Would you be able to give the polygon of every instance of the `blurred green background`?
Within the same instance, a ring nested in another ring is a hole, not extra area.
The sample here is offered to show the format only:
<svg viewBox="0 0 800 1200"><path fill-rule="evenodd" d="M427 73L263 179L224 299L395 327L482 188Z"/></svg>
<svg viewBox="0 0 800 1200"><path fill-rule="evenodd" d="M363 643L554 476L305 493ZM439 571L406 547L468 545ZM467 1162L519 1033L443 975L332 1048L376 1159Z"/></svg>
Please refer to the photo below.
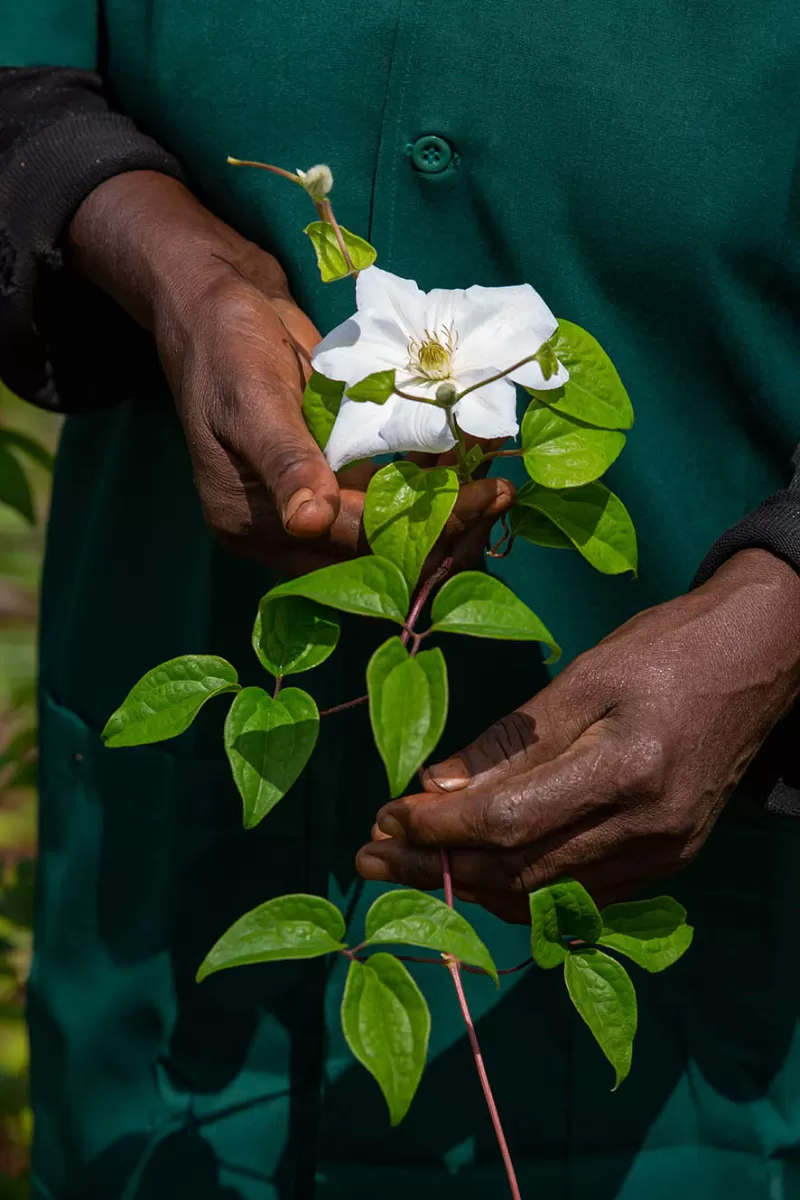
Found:
<svg viewBox="0 0 800 1200"><path fill-rule="evenodd" d="M30 963L36 842L36 726L35 697L38 590L51 479L50 461L59 433L59 419L23 403L0 384L0 1200L21 1200L29 1195L28 1158L32 1124L28 1101L28 1047L24 1018L26 981Z"/></svg>

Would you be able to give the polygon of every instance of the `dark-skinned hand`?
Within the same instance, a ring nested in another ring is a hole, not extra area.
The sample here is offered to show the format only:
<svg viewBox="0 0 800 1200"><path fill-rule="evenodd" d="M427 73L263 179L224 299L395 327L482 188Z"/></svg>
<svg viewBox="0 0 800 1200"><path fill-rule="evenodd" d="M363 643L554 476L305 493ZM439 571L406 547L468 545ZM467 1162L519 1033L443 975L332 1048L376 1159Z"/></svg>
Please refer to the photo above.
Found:
<svg viewBox="0 0 800 1200"><path fill-rule="evenodd" d="M365 489L375 466L360 467L335 477L304 423L301 398L319 332L291 298L286 276L276 260L204 209L181 183L155 172L125 173L101 184L82 204L70 225L68 244L73 265L112 296L153 335L184 428L207 524L228 549L296 576L368 551L362 521ZM448 525L423 570L427 575L449 554L456 570L479 556L493 522L512 504L513 487L504 480L481 479L462 488Z"/></svg>
<svg viewBox="0 0 800 1200"><path fill-rule="evenodd" d="M424 772L424 792L389 803L379 811L372 842L359 852L357 864L362 876L431 890L442 886L441 848L449 848L455 894L515 923L529 921L527 893L566 874L585 884L600 906L625 898L652 881L680 870L698 854L731 792L774 724L800 696L800 577L788 564L759 549L738 553L700 589L639 614L571 664L531 701L498 723L458 755Z"/></svg>

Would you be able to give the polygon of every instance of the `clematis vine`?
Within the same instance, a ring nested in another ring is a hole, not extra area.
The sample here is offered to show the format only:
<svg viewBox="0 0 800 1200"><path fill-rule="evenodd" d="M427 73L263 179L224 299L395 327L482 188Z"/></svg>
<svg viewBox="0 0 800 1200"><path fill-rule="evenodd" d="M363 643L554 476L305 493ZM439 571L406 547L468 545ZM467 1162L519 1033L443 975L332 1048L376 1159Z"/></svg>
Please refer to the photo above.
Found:
<svg viewBox="0 0 800 1200"><path fill-rule="evenodd" d="M352 400L345 394L325 451L334 471L355 460L395 451L446 452L456 444L453 417L461 431L480 439L504 439L518 433L515 383L540 391L562 387L570 376L548 343L558 328L555 316L531 285L423 291L414 283L373 266L359 273L356 286L357 312L325 337L313 354L314 370L350 388L373 373L394 370L396 391L382 404Z"/></svg>

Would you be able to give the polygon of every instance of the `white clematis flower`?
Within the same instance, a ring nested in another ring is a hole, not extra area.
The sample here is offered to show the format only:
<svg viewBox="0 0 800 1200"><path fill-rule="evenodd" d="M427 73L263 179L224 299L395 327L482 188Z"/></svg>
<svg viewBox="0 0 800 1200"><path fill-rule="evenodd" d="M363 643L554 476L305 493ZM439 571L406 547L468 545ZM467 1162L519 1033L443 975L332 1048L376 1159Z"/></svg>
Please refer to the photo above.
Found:
<svg viewBox="0 0 800 1200"><path fill-rule="evenodd" d="M506 369L538 351L555 333L558 321L531 285L490 288L477 286L462 290L421 291L417 284L372 266L359 274L356 287L357 313L324 337L311 358L315 370L350 387L374 373L394 369L398 389L433 401L442 382L451 383L459 392ZM393 395L382 405L343 398L325 453L334 471L355 460L395 451L445 452L456 444L443 409ZM530 361L503 378L472 391L453 408L459 425L467 433L482 439L506 438L517 434L515 382L541 391L561 387L570 377L562 364L546 379L538 361Z"/></svg>

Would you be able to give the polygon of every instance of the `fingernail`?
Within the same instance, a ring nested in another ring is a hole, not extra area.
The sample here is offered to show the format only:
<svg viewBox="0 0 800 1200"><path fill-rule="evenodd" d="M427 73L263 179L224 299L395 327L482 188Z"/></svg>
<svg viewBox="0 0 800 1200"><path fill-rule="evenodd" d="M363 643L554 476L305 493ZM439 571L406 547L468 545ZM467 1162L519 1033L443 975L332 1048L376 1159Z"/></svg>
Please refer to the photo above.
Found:
<svg viewBox="0 0 800 1200"><path fill-rule="evenodd" d="M462 759L456 758L443 763L432 766L426 772L426 778L431 780L439 789L448 792L463 789L469 785L471 777Z"/></svg>
<svg viewBox="0 0 800 1200"><path fill-rule="evenodd" d="M310 501L314 499L315 494L311 488L300 488L290 496L284 507L283 521L285 526L288 527L298 514L301 508Z"/></svg>
<svg viewBox="0 0 800 1200"><path fill-rule="evenodd" d="M379 830L390 838L403 838L405 835L405 831L400 823L394 816L388 814L379 817L377 823Z"/></svg>
<svg viewBox="0 0 800 1200"><path fill-rule="evenodd" d="M391 877L387 863L382 859L368 853L360 852L357 858L357 869L362 876L371 880L381 882L390 881Z"/></svg>

